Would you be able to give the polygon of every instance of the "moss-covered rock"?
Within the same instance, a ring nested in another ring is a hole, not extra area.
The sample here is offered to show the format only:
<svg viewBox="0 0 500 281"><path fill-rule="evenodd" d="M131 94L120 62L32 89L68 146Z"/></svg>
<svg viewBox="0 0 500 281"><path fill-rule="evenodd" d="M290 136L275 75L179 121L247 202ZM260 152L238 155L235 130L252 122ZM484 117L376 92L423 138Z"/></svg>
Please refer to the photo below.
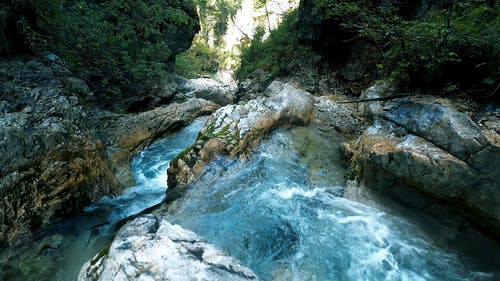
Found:
<svg viewBox="0 0 500 281"><path fill-rule="evenodd" d="M251 100L244 104L226 106L214 113L200 132L198 138L193 145L171 161L168 173L169 198L175 197L189 183L196 179L204 172L204 168L213 160L219 157L225 157L227 162L236 159L245 160L264 137L275 128L280 125L304 125L309 123L313 117L314 107L314 99L310 94L287 84L275 81L268 88L266 94L267 96Z"/></svg>

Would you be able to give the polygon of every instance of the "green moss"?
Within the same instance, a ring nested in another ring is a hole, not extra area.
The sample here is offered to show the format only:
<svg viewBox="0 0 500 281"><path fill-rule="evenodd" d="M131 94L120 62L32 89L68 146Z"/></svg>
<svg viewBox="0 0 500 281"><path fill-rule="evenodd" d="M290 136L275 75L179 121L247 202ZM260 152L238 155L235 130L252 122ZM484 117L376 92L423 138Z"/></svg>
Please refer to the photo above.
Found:
<svg viewBox="0 0 500 281"><path fill-rule="evenodd" d="M315 0L316 5L321 9L326 20L337 23L338 31L351 35L352 39L361 38L370 41L378 47L381 57L375 64L381 76L389 77L403 89L414 88L424 88L433 89L445 94L468 93L483 93L494 94L500 83L500 16L500 2L487 0L435 2L435 7L426 11L406 11L404 7L393 4L381 5L376 1L362 0Z"/></svg>
<svg viewBox="0 0 500 281"><path fill-rule="evenodd" d="M178 43L169 39L180 33L187 38L194 35L199 28L198 19L194 5L191 0L156 0L134 1L129 0L85 1L81 0L57 1L24 0L19 1L9 0L7 4L0 4L0 28L7 28L2 24L5 11L12 11L13 17L18 17L17 32L23 34L33 51L40 54L55 53L74 74L86 79L93 91L106 94L108 86L113 85L123 91L143 92L152 90L165 77L173 53L179 51L170 48ZM0 30L1 35L5 30Z"/></svg>
<svg viewBox="0 0 500 281"><path fill-rule="evenodd" d="M95 265L99 260L108 255L111 247L111 243L110 243L99 252L97 256L90 261L91 266Z"/></svg>

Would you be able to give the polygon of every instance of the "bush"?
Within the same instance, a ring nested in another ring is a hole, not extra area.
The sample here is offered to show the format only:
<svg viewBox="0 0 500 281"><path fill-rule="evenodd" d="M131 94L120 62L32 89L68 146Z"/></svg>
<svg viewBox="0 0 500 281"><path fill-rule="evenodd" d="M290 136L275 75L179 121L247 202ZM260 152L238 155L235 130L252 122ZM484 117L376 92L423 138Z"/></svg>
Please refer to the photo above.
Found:
<svg viewBox="0 0 500 281"><path fill-rule="evenodd" d="M220 51L216 48L211 48L206 41L198 35L193 41L192 47L187 51L177 56L176 59L175 72L179 75L188 78L195 78L199 76L211 76L215 75L219 68L221 57Z"/></svg>

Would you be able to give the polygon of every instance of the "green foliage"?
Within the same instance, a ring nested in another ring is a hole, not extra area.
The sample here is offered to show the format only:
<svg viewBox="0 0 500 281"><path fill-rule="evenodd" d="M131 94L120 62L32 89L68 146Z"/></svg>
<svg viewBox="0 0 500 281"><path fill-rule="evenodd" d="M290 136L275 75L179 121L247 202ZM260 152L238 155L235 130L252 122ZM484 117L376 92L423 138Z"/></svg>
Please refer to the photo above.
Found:
<svg viewBox="0 0 500 281"><path fill-rule="evenodd" d="M301 44L297 36L298 10L293 10L283 17L283 21L278 28L272 31L267 39L262 41L262 36L257 36L246 46L242 46L241 61L241 65L237 72L238 78L246 78L253 72L259 68L268 72L273 76L287 75L292 69L292 63L310 54L310 49L306 46Z"/></svg>
<svg viewBox="0 0 500 281"><path fill-rule="evenodd" d="M190 78L201 76L213 76L218 70L228 68L231 64L228 58L232 56L232 52L225 49L223 37L227 33L228 25L233 19L237 12L241 7L241 0L217 0L213 1L201 0L195 0L200 19L201 31L197 35L190 50L177 56L175 71L179 75Z"/></svg>
<svg viewBox="0 0 500 281"><path fill-rule="evenodd" d="M184 0L146 0L142 1L126 0L94 0L90 1L78 0L55 1L39 0L12 1L11 9L29 9L35 18L21 17L20 26L27 37L31 49L42 55L51 52L61 57L63 63L88 82L96 91L111 89L110 85L123 91L132 92L150 91L166 74L168 62L173 53L171 45L176 43L168 39L170 35L189 30L197 30L198 25L196 15L191 2Z"/></svg>
<svg viewBox="0 0 500 281"><path fill-rule="evenodd" d="M194 78L198 76L211 76L215 74L219 68L221 57L220 51L215 48L211 48L205 40L199 36L196 36L190 49L183 53L176 56L176 61L175 72L179 75L188 78Z"/></svg>
<svg viewBox="0 0 500 281"><path fill-rule="evenodd" d="M226 33L228 24L234 17L239 9L241 8L241 0L217 0L213 1L201 0L196 0L196 3L199 9L200 19L202 26L202 37L206 42L210 41L210 32L213 31L215 45L217 46L221 45L222 40L222 36Z"/></svg>
<svg viewBox="0 0 500 281"><path fill-rule="evenodd" d="M395 5L378 5L376 1L362 0L341 1L329 0L316 0L316 4L323 10L326 18L338 22L342 31L352 33L354 37L369 39L378 46L383 59L376 64L382 75L390 75L401 87L428 87L441 89L451 87L459 87L466 91L489 92L495 91L495 86L500 84L500 1L475 0L471 1L448 1L446 5L432 9L424 15L411 17L403 16Z"/></svg>

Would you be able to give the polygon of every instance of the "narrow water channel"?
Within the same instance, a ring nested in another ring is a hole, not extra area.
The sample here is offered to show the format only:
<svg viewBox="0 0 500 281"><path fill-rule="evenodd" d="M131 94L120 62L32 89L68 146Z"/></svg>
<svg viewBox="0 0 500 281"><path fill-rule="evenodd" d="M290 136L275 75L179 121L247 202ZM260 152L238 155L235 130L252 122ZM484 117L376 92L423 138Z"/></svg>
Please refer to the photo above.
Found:
<svg viewBox="0 0 500 281"><path fill-rule="evenodd" d="M138 155L131 163L137 185L126 189L120 196L113 198L104 197L97 203L86 208L83 215L57 221L35 233L33 242L9 248L0 252L0 281L22 280L29 281L43 280L64 281L75 281L82 265L109 244L112 240L120 221L138 213L162 201L165 197L167 186L167 177L166 173L170 160L194 142L207 117L200 117L190 124L162 140L154 143Z"/></svg>

